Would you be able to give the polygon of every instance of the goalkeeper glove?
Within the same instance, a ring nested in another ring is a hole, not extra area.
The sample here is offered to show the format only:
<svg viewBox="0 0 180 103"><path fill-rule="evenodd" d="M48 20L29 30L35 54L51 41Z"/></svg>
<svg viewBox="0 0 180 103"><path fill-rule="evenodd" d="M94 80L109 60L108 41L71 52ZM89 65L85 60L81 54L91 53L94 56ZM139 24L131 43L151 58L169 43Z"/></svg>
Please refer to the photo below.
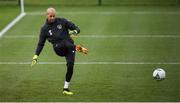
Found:
<svg viewBox="0 0 180 103"><path fill-rule="evenodd" d="M77 36L78 35L70 35L70 37L74 40Z"/></svg>
<svg viewBox="0 0 180 103"><path fill-rule="evenodd" d="M31 65L31 66L35 66L33 65L37 64L37 60L38 56L36 55L34 55L33 58Z"/></svg>
<svg viewBox="0 0 180 103"><path fill-rule="evenodd" d="M70 36L73 40L74 39L77 37L77 32L78 34L77 30L72 30L74 31L69 31Z"/></svg>
<svg viewBox="0 0 180 103"><path fill-rule="evenodd" d="M76 30L69 31L69 34L72 35L77 35L78 33L78 31L77 30Z"/></svg>

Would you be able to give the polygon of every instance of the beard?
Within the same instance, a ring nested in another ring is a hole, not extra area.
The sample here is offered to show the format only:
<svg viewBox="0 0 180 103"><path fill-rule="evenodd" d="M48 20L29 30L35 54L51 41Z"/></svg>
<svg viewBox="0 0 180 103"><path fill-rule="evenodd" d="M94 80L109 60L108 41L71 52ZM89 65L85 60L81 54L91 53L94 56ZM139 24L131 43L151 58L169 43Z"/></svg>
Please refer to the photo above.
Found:
<svg viewBox="0 0 180 103"><path fill-rule="evenodd" d="M48 22L50 23L52 23L56 20L54 19L49 19Z"/></svg>

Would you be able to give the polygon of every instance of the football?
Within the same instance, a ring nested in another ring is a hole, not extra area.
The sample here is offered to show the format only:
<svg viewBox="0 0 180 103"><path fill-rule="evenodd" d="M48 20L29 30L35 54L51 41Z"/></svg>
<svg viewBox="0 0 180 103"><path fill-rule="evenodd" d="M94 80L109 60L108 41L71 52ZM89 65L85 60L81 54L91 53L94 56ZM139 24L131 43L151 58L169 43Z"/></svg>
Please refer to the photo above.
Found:
<svg viewBox="0 0 180 103"><path fill-rule="evenodd" d="M161 68L158 68L154 70L153 73L153 78L160 81L160 80L164 80L166 76L166 74L165 70Z"/></svg>

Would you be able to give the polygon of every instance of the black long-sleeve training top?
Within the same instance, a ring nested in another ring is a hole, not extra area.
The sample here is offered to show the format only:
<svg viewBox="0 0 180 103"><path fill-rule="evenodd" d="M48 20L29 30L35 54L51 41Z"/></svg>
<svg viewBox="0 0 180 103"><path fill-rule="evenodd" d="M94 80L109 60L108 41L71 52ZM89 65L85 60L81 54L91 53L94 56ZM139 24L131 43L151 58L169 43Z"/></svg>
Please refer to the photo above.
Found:
<svg viewBox="0 0 180 103"><path fill-rule="evenodd" d="M48 23L47 19L44 25L41 29L39 39L39 43L38 41L37 47L35 53L37 55L39 55L41 52L44 46L46 39L51 43L53 44L62 41L60 40L70 39L70 35L68 33L69 31L67 30L77 30L78 33L80 33L80 29L73 23L72 22L67 20L63 18L56 18L54 22L52 23Z"/></svg>

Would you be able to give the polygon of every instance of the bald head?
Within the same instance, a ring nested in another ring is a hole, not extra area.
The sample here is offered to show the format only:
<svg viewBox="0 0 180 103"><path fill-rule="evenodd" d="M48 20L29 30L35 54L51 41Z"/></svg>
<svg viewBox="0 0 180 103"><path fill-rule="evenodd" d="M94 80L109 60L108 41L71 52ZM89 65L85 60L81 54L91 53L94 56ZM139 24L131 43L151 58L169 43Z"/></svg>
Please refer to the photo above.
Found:
<svg viewBox="0 0 180 103"><path fill-rule="evenodd" d="M51 7L46 10L47 14L52 13L54 13L55 15L56 11L54 8Z"/></svg>
<svg viewBox="0 0 180 103"><path fill-rule="evenodd" d="M56 11L54 8L51 7L47 9L46 12L48 22L51 23L55 21Z"/></svg>

